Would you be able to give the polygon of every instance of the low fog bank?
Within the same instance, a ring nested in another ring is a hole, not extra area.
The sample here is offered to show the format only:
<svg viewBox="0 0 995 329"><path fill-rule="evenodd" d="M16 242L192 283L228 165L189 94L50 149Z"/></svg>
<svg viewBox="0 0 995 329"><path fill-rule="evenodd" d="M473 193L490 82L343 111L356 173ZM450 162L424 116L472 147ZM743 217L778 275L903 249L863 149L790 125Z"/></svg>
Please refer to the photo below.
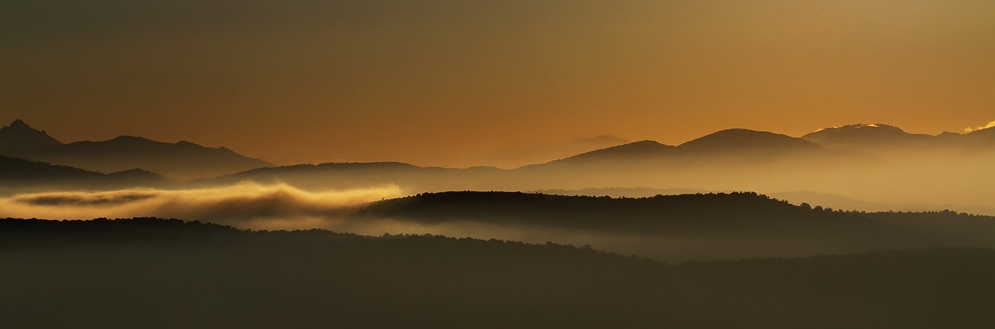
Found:
<svg viewBox="0 0 995 329"><path fill-rule="evenodd" d="M92 218L153 217L178 218L228 224L241 224L268 221L315 217L336 217L348 212L357 205L379 200L401 196L403 192L396 186L387 186L347 190L315 192L304 191L285 184L264 185L247 182L229 186L183 190L166 190L142 188L94 192L47 192L18 194L0 199L0 217L42 218L55 219L88 219Z"/></svg>
<svg viewBox="0 0 995 329"><path fill-rule="evenodd" d="M878 250L952 246L995 247L995 220L990 217L968 216L950 212L918 214L864 214L804 208L753 194L690 195L644 199L623 199L549 196L536 194L467 192L417 195L402 198L405 194L397 185L322 192L305 191L285 184L269 185L243 183L224 187L183 190L132 189L104 192L54 192L21 194L0 199L0 217L63 219L146 217L176 218L229 225L237 228L259 230L286 230L318 228L373 236L388 234L425 234L541 243L550 242L572 245L672 262L765 257L791 257L821 254L842 254Z"/></svg>

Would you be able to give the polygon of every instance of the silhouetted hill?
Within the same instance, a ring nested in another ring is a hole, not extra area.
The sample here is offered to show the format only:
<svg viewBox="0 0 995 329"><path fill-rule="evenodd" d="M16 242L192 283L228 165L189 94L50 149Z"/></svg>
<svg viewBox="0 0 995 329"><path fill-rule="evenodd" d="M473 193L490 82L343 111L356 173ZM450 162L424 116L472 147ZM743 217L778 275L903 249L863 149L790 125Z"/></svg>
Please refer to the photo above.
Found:
<svg viewBox="0 0 995 329"><path fill-rule="evenodd" d="M16 120L8 126L0 127L0 154L14 154L34 149L45 148L63 144L48 135L45 131L35 130L21 120Z"/></svg>
<svg viewBox="0 0 995 329"><path fill-rule="evenodd" d="M630 162L644 160L658 160L669 157L678 160L682 157L707 155L712 156L730 156L737 157L759 155L784 154L801 151L814 151L819 149L818 145L804 140L784 135L766 132L743 129L728 129L704 136L677 146L664 145L655 141L648 140L636 142L588 152L552 162L558 164L619 161Z"/></svg>
<svg viewBox="0 0 995 329"><path fill-rule="evenodd" d="M72 221L5 220L0 220L0 257L5 267L0 273L0 326L7 328L134 328L138 327L201 328L510 328L941 328L991 328L995 323L989 312L995 307L995 251L978 249L943 249L784 259L767 259L670 265L557 244L536 245L494 240L457 239L438 236L398 236L366 237L315 230L287 232L249 232L210 224L152 219Z"/></svg>
<svg viewBox="0 0 995 329"><path fill-rule="evenodd" d="M686 187L715 190L743 189L731 186L722 186L749 176L760 177L812 170L811 167L832 166L834 162L860 163L837 151L827 150L816 144L801 139L774 133L741 129L731 129L721 131L675 146L666 145L653 141L642 141L594 151L546 163L518 168L515 174L528 177L532 181L550 181L556 184L536 187L525 184L503 190L572 189L590 187L625 186L657 186L661 188ZM754 190L760 187L749 186Z"/></svg>
<svg viewBox="0 0 995 329"><path fill-rule="evenodd" d="M295 182L305 185L308 180L322 181L322 177L336 182L330 184L339 188L372 185L387 184L396 179L412 173L430 171L430 169L399 162L376 162L364 163L352 162L345 163L302 164L298 165L260 168L215 178L199 180L190 183L197 185L228 184L246 180L252 180L260 183ZM316 188L322 184L314 184ZM447 170L439 168L437 170Z"/></svg>
<svg viewBox="0 0 995 329"><path fill-rule="evenodd" d="M551 236L586 235L610 245L629 244L617 250L626 250L660 259L721 259L767 255L790 256L847 253L877 250L947 246L995 247L990 237L995 236L995 218L962 214L950 211L917 213L870 213L835 210L806 204L794 205L754 193L735 193L664 195L646 198L622 198L550 195L512 192L446 192L421 194L414 196L371 203L353 214L358 218L389 219L428 225L457 225L461 223L482 223L503 231L511 227L526 232L541 230ZM674 252L666 249L677 247L686 248L689 252ZM616 241L612 236L631 237Z"/></svg>
<svg viewBox="0 0 995 329"><path fill-rule="evenodd" d="M3 188L16 189L24 188L28 189L45 188L100 189L147 186L161 186L172 183L169 179L157 174L138 169L129 170L107 174L66 166L10 157L0 156L0 182Z"/></svg>
<svg viewBox="0 0 995 329"><path fill-rule="evenodd" d="M364 216L411 219L431 223L464 220L480 221L503 224L516 224L635 233L660 234L715 233L733 231L764 231L823 224L830 221L860 226L867 223L853 214L819 211L804 208L754 193L662 195L648 198L620 198L552 195L515 192L466 192L426 193L408 197L377 202L369 205L357 215Z"/></svg>
<svg viewBox="0 0 995 329"><path fill-rule="evenodd" d="M911 134L897 127L883 124L855 124L839 127L827 128L802 136L803 139L826 146L838 148L853 148L920 147L937 146L929 144L938 141L933 136L922 134Z"/></svg>
<svg viewBox="0 0 995 329"><path fill-rule="evenodd" d="M747 153L747 152L756 154L785 153L797 151L811 151L819 149L818 145L801 139L775 133L742 129L727 129L681 144L676 148L685 153Z"/></svg>
<svg viewBox="0 0 995 329"><path fill-rule="evenodd" d="M104 174L61 165L53 165L48 163L33 161L25 159L8 157L0 155L0 179L9 182L55 181L63 180L86 179L98 178L104 176Z"/></svg>
<svg viewBox="0 0 995 329"><path fill-rule="evenodd" d="M249 180L264 184L275 183L287 183L300 188L316 190L362 188L392 184L407 188L430 189L481 189L492 188L488 185L509 176L510 171L492 167L451 168L431 167L422 167L400 162L375 162L361 163L353 162L351 163L327 163L315 165L310 164L261 168L215 178L196 180L188 183L192 186L209 186L221 184L229 184Z"/></svg>
<svg viewBox="0 0 995 329"><path fill-rule="evenodd" d="M231 175L228 175L237 178L244 176L249 176L273 173L288 173L318 171L360 171L369 170L373 171L382 170L392 170L399 171L408 170L427 169L410 164L399 162L349 162L345 163L324 163L315 165L311 164L306 164L287 166L260 168L247 171Z"/></svg>
<svg viewBox="0 0 995 329"><path fill-rule="evenodd" d="M10 156L14 156L107 173L140 168L180 180L219 176L272 165L264 161L243 156L223 147L211 148L184 141L173 143L165 143L134 136L122 136L106 141L83 141L63 144L51 139L43 131L34 130L18 119L9 127L1 128L9 131L7 139L0 138L0 153ZM33 141L28 143L21 140Z"/></svg>
<svg viewBox="0 0 995 329"><path fill-rule="evenodd" d="M584 153L563 159L557 161L562 162L576 162L599 161L624 159L627 160L634 160L642 158L649 158L672 155L676 147L649 140L644 140L593 151Z"/></svg>
<svg viewBox="0 0 995 329"><path fill-rule="evenodd" d="M896 141L913 140L920 140L931 136L923 134L911 134L906 132L900 128L894 126L883 124L853 124L840 127L833 127L822 129L802 136L803 139L822 144L834 144L860 142L864 142L887 143Z"/></svg>
<svg viewBox="0 0 995 329"><path fill-rule="evenodd" d="M144 181L153 182L171 182L170 179L156 173L141 169L134 169L110 173L106 175L109 179L124 182Z"/></svg>
<svg viewBox="0 0 995 329"><path fill-rule="evenodd" d="M633 188L610 187L606 188L586 188L573 190L557 189L552 189L535 191L535 193L571 196L593 196L598 197L603 196L607 196L615 198L641 198L650 197L658 195L676 195L685 194L708 193L709 191L676 188L666 189L644 188Z"/></svg>
<svg viewBox="0 0 995 329"><path fill-rule="evenodd" d="M973 152L995 149L995 129L982 129L963 134L947 132L937 135L917 134L909 133L897 127L884 124L854 124L840 127L825 128L802 136L803 139L825 146L840 149L854 149L859 150L915 152L934 151Z"/></svg>
<svg viewBox="0 0 995 329"><path fill-rule="evenodd" d="M975 131L966 134L946 133L936 136L909 133L897 127L883 124L854 124L844 126L821 129L798 138L776 133L743 129L727 129L692 140L674 147L647 140L588 152L553 162L557 164L590 162L656 160L661 158L682 159L688 156L713 155L736 157L753 156L790 155L800 152L806 157L811 156L813 151L820 151L824 146L837 150L855 150L878 149L908 151L932 151L938 148L945 148L953 150L976 149L995 149L995 129L987 129ZM821 156L833 156L839 153L828 153Z"/></svg>

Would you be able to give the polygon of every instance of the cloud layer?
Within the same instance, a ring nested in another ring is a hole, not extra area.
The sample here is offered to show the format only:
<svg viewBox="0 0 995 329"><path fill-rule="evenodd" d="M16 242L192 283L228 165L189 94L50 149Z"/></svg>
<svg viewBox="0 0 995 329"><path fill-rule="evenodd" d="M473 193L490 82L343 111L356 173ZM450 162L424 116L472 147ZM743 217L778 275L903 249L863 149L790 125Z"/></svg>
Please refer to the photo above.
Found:
<svg viewBox="0 0 995 329"><path fill-rule="evenodd" d="M970 128L970 127L965 129L965 132L969 133L974 131L987 129L995 127L995 121L992 121L987 124L988 125L976 127L974 128Z"/></svg>
<svg viewBox="0 0 995 329"><path fill-rule="evenodd" d="M8 198L0 198L0 217L40 218L53 219L87 219L101 217L113 218L149 216L228 223L235 223L263 219L278 219L283 220L313 217L327 218L340 216L360 204L403 195L399 187L392 185L379 187L338 191L312 192L304 191L285 184L263 185L252 183L242 183L236 185L214 188L182 190L129 189L105 192L53 192L16 195Z"/></svg>

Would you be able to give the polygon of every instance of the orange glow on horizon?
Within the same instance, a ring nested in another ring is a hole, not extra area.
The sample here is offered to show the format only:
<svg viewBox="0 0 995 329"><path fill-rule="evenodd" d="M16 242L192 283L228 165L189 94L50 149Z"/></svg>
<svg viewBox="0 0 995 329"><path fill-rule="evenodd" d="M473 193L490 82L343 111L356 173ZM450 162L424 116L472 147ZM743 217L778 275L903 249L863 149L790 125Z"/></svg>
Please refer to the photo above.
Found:
<svg viewBox="0 0 995 329"><path fill-rule="evenodd" d="M993 120L995 72L995 3L960 1L766 1L717 3L693 1L581 1L510 1L469 4L445 1L422 4L397 1L351 5L287 1L268 11L238 3L217 3L217 15L201 15L187 8L162 4L121 9L119 17L107 18L100 6L82 8L69 19L42 7L24 11L27 18L2 23L13 37L0 48L0 121L6 123L19 118L65 142L109 139L119 135L136 135L163 141L187 140L210 146L225 146L243 154L281 164L339 161L402 161L422 165L457 166L493 165L511 167L548 160L566 151L575 139L609 134L630 141L649 139L675 145L721 129L739 127L798 136L826 127L858 123L887 123L916 133L962 132Z"/></svg>

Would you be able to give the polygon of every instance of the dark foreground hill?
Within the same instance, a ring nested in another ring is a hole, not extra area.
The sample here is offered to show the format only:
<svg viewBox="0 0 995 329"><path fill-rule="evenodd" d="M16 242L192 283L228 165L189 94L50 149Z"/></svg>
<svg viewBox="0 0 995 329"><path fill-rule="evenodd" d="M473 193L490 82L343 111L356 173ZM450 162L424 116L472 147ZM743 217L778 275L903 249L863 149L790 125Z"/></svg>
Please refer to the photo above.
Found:
<svg viewBox="0 0 995 329"><path fill-rule="evenodd" d="M321 231L249 232L211 224L152 219L77 221L64 222L8 219L0 221L0 292L0 327L9 328L393 328L939 328L991 328L995 321L990 312L995 306L995 251L978 249L946 249L784 259L774 259L670 265L567 246L421 236L366 237Z"/></svg>

